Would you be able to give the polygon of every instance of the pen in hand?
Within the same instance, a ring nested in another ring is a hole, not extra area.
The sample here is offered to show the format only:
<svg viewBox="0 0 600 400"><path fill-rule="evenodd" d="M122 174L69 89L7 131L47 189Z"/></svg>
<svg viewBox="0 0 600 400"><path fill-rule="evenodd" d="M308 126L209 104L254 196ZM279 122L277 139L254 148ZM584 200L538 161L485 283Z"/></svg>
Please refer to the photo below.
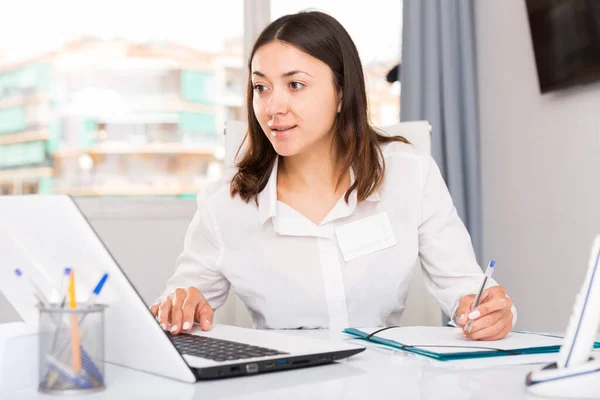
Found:
<svg viewBox="0 0 600 400"><path fill-rule="evenodd" d="M471 310L473 310L478 307L484 290L488 280L492 276L496 262L492 260L489 264L484 275L484 278L480 288L474 300ZM468 334L471 330L473 322L473 319L470 318L467 323L464 330Z"/></svg>

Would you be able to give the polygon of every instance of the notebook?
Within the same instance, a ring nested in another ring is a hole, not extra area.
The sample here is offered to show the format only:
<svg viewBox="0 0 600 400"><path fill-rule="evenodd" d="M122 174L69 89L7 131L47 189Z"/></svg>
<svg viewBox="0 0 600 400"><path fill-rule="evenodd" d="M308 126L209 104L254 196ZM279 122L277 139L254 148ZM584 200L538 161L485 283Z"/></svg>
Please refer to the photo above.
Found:
<svg viewBox="0 0 600 400"><path fill-rule="evenodd" d="M454 327L431 327L409 326L404 327L370 328L365 329L347 328L343 332L357 338L413 353L428 357L440 361L449 361L491 357L538 354L558 353L563 342L562 337L539 333L513 331L504 338L496 341L474 341L466 338ZM600 348L600 342L594 342L594 348Z"/></svg>

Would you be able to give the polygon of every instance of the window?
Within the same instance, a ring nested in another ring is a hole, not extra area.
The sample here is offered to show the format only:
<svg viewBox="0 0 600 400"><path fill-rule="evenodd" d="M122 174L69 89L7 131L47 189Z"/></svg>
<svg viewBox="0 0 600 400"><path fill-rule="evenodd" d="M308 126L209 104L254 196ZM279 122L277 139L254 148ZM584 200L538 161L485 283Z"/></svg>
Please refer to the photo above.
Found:
<svg viewBox="0 0 600 400"><path fill-rule="evenodd" d="M108 0L92 2L65 0L42 2L31 0L16 0L2 4L2 15L12 15L0 25L0 194L57 193L116 196L139 195L194 196L207 180L220 174L223 128L226 117L240 116L244 95L241 81L243 20L243 0L225 0L217 2L174 0L165 3L130 0Z"/></svg>
<svg viewBox="0 0 600 400"><path fill-rule="evenodd" d="M90 2L67 0L40 2L36 0L13 0L2 4L0 13L11 16L0 23L0 194L47 193L65 193L77 196L169 196L186 198L195 195L205 183L221 175L223 152L222 133L226 120L244 120L245 84L243 50L244 5L253 6L252 0L226 0L215 2L172 0L166 3L136 0L109 0ZM400 60L402 12L402 0L372 0L367 7L350 7L343 0L271 0L271 18L313 7L332 14L346 27L357 45L365 70L370 116L374 125L383 126L399 122L400 83L386 83L386 75Z"/></svg>
<svg viewBox="0 0 600 400"><path fill-rule="evenodd" d="M385 80L387 75L400 61L401 54L402 12L402 0L373 0L368 2L368 7L351 7L347 1L339 0L271 0L271 16L273 21L283 15L310 9L326 12L335 18L346 28L357 47L364 69L371 122L376 126L384 126L398 123L400 114L400 82L389 83Z"/></svg>

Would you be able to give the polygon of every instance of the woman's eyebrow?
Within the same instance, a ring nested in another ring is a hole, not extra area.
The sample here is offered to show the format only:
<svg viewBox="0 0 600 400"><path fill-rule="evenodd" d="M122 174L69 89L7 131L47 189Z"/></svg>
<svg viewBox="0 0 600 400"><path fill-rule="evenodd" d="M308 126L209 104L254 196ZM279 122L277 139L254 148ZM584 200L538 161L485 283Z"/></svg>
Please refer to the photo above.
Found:
<svg viewBox="0 0 600 400"><path fill-rule="evenodd" d="M298 70L291 70L293 71L286 72L280 75L283 77L289 77L298 74L305 74L312 77L312 75L304 71ZM261 77L265 77L267 76L263 73L257 70L252 72L252 75L256 75Z"/></svg>

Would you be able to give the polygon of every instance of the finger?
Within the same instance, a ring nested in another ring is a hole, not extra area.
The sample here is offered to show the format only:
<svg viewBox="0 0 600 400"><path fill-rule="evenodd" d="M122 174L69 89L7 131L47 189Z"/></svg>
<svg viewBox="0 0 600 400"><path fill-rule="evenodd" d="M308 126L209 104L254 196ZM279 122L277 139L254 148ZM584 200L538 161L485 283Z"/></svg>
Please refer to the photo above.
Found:
<svg viewBox="0 0 600 400"><path fill-rule="evenodd" d="M171 299L169 298L168 298L162 302L159 307L158 316L158 321L161 327L164 331L167 331L169 324L170 316L172 305Z"/></svg>
<svg viewBox="0 0 600 400"><path fill-rule="evenodd" d="M466 295L461 298L459 302L459 306L456 313L457 317L455 323L460 327L464 327L468 320L467 317L471 310L472 305L474 301L475 297L474 295Z"/></svg>
<svg viewBox="0 0 600 400"><path fill-rule="evenodd" d="M503 338L511 332L513 327L512 323L513 315L511 311L507 317L508 321L504 330L503 330L497 335L485 340L498 340Z"/></svg>
<svg viewBox="0 0 600 400"><path fill-rule="evenodd" d="M150 310L153 316L156 317L157 317L158 312L160 303L154 303L150 308Z"/></svg>
<svg viewBox="0 0 600 400"><path fill-rule="evenodd" d="M196 307L195 320L200 323L201 329L205 331L209 330L213 322L214 312L212 308L206 299L200 294L200 298L199 302Z"/></svg>
<svg viewBox="0 0 600 400"><path fill-rule="evenodd" d="M179 334L182 324L182 309L183 303L187 295L187 290L179 288L175 290L172 302L173 306L171 310L171 327L169 332L173 334Z"/></svg>
<svg viewBox="0 0 600 400"><path fill-rule="evenodd" d="M190 331L193 326L196 308L202 295L200 294L199 290L193 287L187 288L187 296L184 301L182 307L182 323L181 330L186 332Z"/></svg>
<svg viewBox="0 0 600 400"><path fill-rule="evenodd" d="M482 303L488 301L493 298L500 297L504 298L505 296L506 298L506 290L504 287L498 286L494 286L485 290L482 294L482 296L480 302Z"/></svg>
<svg viewBox="0 0 600 400"><path fill-rule="evenodd" d="M502 320L492 327L487 327L488 331L483 330L476 333L471 336L467 336L469 339L476 340L488 341L497 340L502 338L507 335L510 331L510 326Z"/></svg>
<svg viewBox="0 0 600 400"><path fill-rule="evenodd" d="M495 324L487 327L476 332L467 334L466 337L473 340L495 340L504 337L510 330L510 318L512 318L511 313L508 313Z"/></svg>
<svg viewBox="0 0 600 400"><path fill-rule="evenodd" d="M483 316L478 319L474 320L471 326L469 333L472 334L487 327L492 326L502 319L508 311L504 310L499 310Z"/></svg>
<svg viewBox="0 0 600 400"><path fill-rule="evenodd" d="M481 317L489 314L495 311L504 309L508 309L512 306L512 302L509 298L505 297L491 297L490 299L480 304L476 309L469 313L468 318L475 320Z"/></svg>

